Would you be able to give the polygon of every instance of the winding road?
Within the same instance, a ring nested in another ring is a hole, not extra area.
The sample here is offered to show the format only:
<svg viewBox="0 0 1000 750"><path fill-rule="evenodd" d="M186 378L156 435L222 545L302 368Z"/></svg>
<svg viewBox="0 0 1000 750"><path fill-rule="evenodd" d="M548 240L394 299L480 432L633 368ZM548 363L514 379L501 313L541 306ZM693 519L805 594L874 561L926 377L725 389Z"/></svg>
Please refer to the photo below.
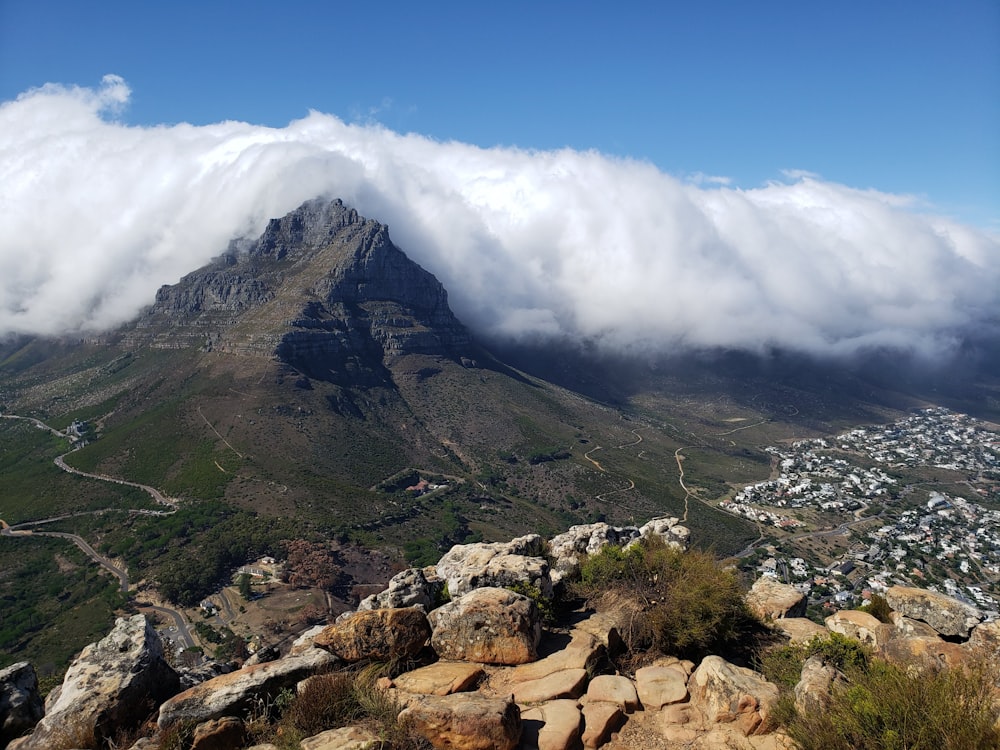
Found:
<svg viewBox="0 0 1000 750"><path fill-rule="evenodd" d="M69 532L37 531L34 527L84 515L99 515L120 508L71 513L50 518L11 525L0 518L0 536L13 537L29 537L42 536L66 539L76 545L86 556L118 578L121 592L128 597L130 590L130 583L127 571L101 555L85 540L78 535ZM176 501L163 495L159 490L150 486L110 476L81 471L66 464L64 458L78 448L74 449L55 458L54 463L61 470L91 479L140 489L150 495L154 501L171 510L130 509L128 513L136 515L165 516L177 512L178 505ZM154 612L172 619L180 638L188 648L195 646L195 641L182 612L165 607L149 604L136 605L141 612ZM35 418L4 414L0 417L28 421L60 438L72 438Z"/></svg>

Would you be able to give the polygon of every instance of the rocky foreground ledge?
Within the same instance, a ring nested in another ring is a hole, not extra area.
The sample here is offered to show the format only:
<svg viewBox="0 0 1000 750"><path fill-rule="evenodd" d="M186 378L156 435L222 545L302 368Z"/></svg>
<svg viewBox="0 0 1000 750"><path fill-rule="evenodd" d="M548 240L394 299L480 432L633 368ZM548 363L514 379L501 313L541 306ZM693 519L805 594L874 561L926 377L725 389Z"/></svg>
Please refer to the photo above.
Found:
<svg viewBox="0 0 1000 750"><path fill-rule="evenodd" d="M674 519L659 519L641 528L581 525L546 542L534 534L505 543L457 545L436 566L400 572L384 591L363 601L358 610L303 635L282 659L235 668L212 664L180 674L166 663L159 638L142 615L119 619L108 637L84 649L42 707L34 670L25 662L0 671L0 744L15 750L47 750L106 746L123 732L155 719L155 732L133 743L130 750L166 750L165 739L176 726L193 727L191 747L200 750L238 750L247 746L245 718L254 707L275 699L282 690L299 690L309 678L356 662L406 660L422 665L379 682L378 688L399 705L401 718L436 748L467 749L673 748L792 748L791 741L777 730L772 716L780 691L759 674L710 655L697 664L668 656L637 671L633 679L613 672L608 655L621 644L610 615L592 612L556 631L545 631L534 600L507 587L523 588L549 598L577 568L582 555L599 551L606 544L629 544L651 534L684 548L689 532ZM887 593L895 621L887 625L862 612L846 611L828 617L826 628L803 618L805 599L792 588L763 577L747 595L750 608L795 642L833 631L868 643L880 652L940 666L957 666L977 658L1000 658L1000 628L963 603L932 592L896 587ZM381 739L363 726L335 728L301 741L302 750L340 750L382 747ZM819 709L838 675L821 664L807 662L795 694L799 707Z"/></svg>

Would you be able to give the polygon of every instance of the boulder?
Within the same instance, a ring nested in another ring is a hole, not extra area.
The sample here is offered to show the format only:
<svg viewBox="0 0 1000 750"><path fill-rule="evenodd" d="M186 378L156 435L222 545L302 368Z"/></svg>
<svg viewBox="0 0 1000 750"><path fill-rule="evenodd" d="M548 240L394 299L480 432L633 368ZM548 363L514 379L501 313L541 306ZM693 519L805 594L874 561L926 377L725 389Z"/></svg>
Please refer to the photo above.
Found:
<svg viewBox="0 0 1000 750"><path fill-rule="evenodd" d="M782 583L770 577L764 576L757 579L752 586L746 597L747 604L751 611L761 619L765 621L788 617L796 618L802 617L806 614L807 596L790 585Z"/></svg>
<svg viewBox="0 0 1000 750"><path fill-rule="evenodd" d="M691 704L700 711L708 723L735 723L745 736L767 733L773 729L772 714L780 693L777 687L752 670L733 665L717 656L707 656L690 677L688 688Z"/></svg>
<svg viewBox="0 0 1000 750"><path fill-rule="evenodd" d="M446 695L473 689L476 684L484 675L482 667L477 664L462 662L439 661L430 665L402 674L395 678L394 685L397 689L409 693L429 695Z"/></svg>
<svg viewBox="0 0 1000 750"><path fill-rule="evenodd" d="M191 750L239 750L244 747L246 736L246 727L240 718L232 716L227 716L201 723L195 728L192 739Z"/></svg>
<svg viewBox="0 0 1000 750"><path fill-rule="evenodd" d="M176 692L179 685L178 675L164 660L161 639L143 614L126 618L119 618L111 632L102 641L86 646L67 669L62 685L50 692L45 705L45 717L37 724L33 733L17 745L22 750L47 750L65 739L67 732L93 737L99 742L112 737L120 730L134 728L148 718L150 709Z"/></svg>
<svg viewBox="0 0 1000 750"><path fill-rule="evenodd" d="M590 681L585 698L586 703L594 702L613 703L617 705L626 713L630 713L638 708L639 700L635 685L631 680L626 677L618 675L600 675L595 677Z"/></svg>
<svg viewBox="0 0 1000 750"><path fill-rule="evenodd" d="M791 644L805 644L817 637L825 637L830 633L826 628L806 618L798 617L791 618L785 617L773 621L773 626L787 635Z"/></svg>
<svg viewBox="0 0 1000 750"><path fill-rule="evenodd" d="M544 542L538 534L532 534L504 543L479 543L453 546L441 559L436 566L436 574L446 581L449 594L453 599L481 587L508 587L517 584L527 584L537 588L543 596L551 598L553 594L548 563L544 557L545 549Z"/></svg>
<svg viewBox="0 0 1000 750"><path fill-rule="evenodd" d="M19 662L0 670L0 747L5 747L9 741L22 735L37 724L44 714L44 709L38 686L37 676L31 664L27 662Z"/></svg>
<svg viewBox="0 0 1000 750"><path fill-rule="evenodd" d="M640 702L646 710L658 710L665 705L682 702L688 698L687 686L688 676L680 666L662 666L654 665L638 669L635 674L635 680L636 688Z"/></svg>
<svg viewBox="0 0 1000 750"><path fill-rule="evenodd" d="M386 746L372 730L363 727L349 726L329 730L302 740L299 744L302 750L375 750Z"/></svg>
<svg viewBox="0 0 1000 750"><path fill-rule="evenodd" d="M416 607L426 613L437 607L444 592L445 582L436 572L435 568L431 566L423 569L413 568L402 571L390 580L386 589L379 593L368 596L359 603L357 610L369 610L393 608Z"/></svg>
<svg viewBox="0 0 1000 750"><path fill-rule="evenodd" d="M450 750L514 750L519 744L521 733L521 717L517 705L509 699L489 698L477 694L457 693L446 696L426 696L415 699L399 715L400 722L405 723L431 743L433 747Z"/></svg>
<svg viewBox="0 0 1000 750"><path fill-rule="evenodd" d="M476 589L431 612L429 616L432 629L431 644L437 654L443 659L469 661L480 663L511 665L526 663L537 659L537 649L541 634L541 625L537 608L529 598L505 589L491 587Z"/></svg>
<svg viewBox="0 0 1000 750"><path fill-rule="evenodd" d="M578 746L581 740L582 722L582 715L575 700L554 700L521 712L523 729L522 747L540 750L570 750Z"/></svg>
<svg viewBox="0 0 1000 750"><path fill-rule="evenodd" d="M888 640L888 636L892 631L892 626L886 626L870 614L857 610L841 610L825 618L826 627L831 631L859 641L877 649Z"/></svg>
<svg viewBox="0 0 1000 750"><path fill-rule="evenodd" d="M238 714L250 707L257 699L270 699L283 688L293 688L300 681L312 675L326 671L339 663L337 657L324 649L312 648L306 651L274 661L251 666L214 678L174 696L160 706L158 724L161 729L167 729L183 721L198 723L226 715Z"/></svg>
<svg viewBox="0 0 1000 750"><path fill-rule="evenodd" d="M937 592L912 587L892 586L886 593L885 597L890 607L904 616L923 621L935 629L941 635L968 638L971 630L984 619L983 614L973 606Z"/></svg>
<svg viewBox="0 0 1000 750"><path fill-rule="evenodd" d="M314 646L329 651L349 663L365 660L385 661L416 656L426 644L431 634L426 614L419 608L361 610L330 625L312 639Z"/></svg>
<svg viewBox="0 0 1000 750"><path fill-rule="evenodd" d="M215 677L232 672L235 668L233 664L225 662L208 661L195 667L181 668L177 670L179 678L179 690L185 690L195 686Z"/></svg>

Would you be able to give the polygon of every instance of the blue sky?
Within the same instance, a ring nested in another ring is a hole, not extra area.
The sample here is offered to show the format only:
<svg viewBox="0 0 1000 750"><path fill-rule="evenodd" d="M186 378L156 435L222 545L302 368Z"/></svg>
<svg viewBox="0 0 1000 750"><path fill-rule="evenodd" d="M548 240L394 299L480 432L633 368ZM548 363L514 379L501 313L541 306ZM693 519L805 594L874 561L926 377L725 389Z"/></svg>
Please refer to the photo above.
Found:
<svg viewBox="0 0 1000 750"><path fill-rule="evenodd" d="M978 225L996 227L1000 208L1000 4L994 0L842 2L494 3L177 2L169 3L0 0L0 101L47 82L95 86L108 72L123 76L133 92L122 118L130 124L209 123L232 119L279 128L315 109L351 122L378 121L393 130L488 147L501 144L533 149L569 147L646 159L674 176L719 175L750 188L781 177L781 170L807 170L848 186L923 196L942 211Z"/></svg>
<svg viewBox="0 0 1000 750"><path fill-rule="evenodd" d="M340 197L366 216L389 224L396 244L441 280L460 319L489 337L581 340L610 348L642 351L724 347L758 351L778 346L835 357L888 346L933 356L955 348L971 331L1000 330L1000 7L997 0L839 2L563 3L102 2L0 2L0 335L102 330L131 320L156 292L220 253L234 236L257 236L267 221L318 195Z"/></svg>

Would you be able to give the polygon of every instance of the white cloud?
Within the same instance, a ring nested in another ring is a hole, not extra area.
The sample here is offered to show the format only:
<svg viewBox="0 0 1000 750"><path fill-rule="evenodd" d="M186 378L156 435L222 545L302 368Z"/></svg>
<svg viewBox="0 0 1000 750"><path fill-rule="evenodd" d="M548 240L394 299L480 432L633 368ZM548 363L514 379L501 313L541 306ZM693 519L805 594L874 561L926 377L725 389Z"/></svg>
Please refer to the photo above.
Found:
<svg viewBox="0 0 1000 750"><path fill-rule="evenodd" d="M128 102L129 88L118 76L107 76L97 90L46 85L0 107L0 331L49 334L106 328L130 319L162 283L171 283L220 252L234 235L258 233L268 220L319 194L341 197L363 214L389 224L397 245L443 280L458 315L481 333L508 336L566 336L614 347L663 349L722 346L752 349L776 345L817 353L848 353L871 345L937 350L967 328L995 321L1000 295L1000 238L925 212L911 197L854 189L800 171L758 189L742 190L702 175L709 188L664 174L650 164L571 150L537 152L506 148L486 149L395 133L375 124L348 124L317 111L278 130L230 121L207 126L130 127L106 118Z"/></svg>

